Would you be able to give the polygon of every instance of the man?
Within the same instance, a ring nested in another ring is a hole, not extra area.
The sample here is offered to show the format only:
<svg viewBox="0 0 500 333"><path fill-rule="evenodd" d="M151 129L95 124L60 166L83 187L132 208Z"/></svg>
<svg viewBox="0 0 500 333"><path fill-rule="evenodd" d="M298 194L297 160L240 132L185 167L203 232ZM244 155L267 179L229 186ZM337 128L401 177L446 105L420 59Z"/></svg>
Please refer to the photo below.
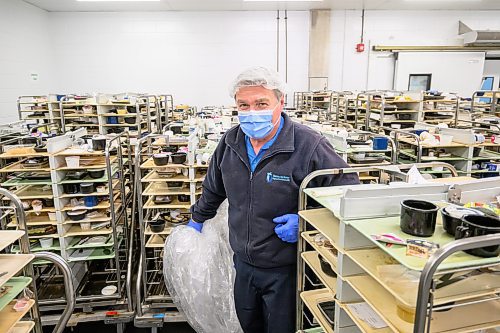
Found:
<svg viewBox="0 0 500 333"><path fill-rule="evenodd" d="M220 204L227 198L229 203L229 236L234 255L236 274L234 292L236 311L244 333L290 333L295 331L296 277L296 264L298 233L298 201L299 187L303 179L314 170L349 167L334 151L330 144L319 134L307 127L291 121L287 115L282 112L284 104L284 89L277 72L260 67L247 70L238 76L232 88L231 95L236 101L240 125L232 128L224 135L214 153L204 182L201 198L191 207L192 219L188 225L201 232L204 221L214 217ZM357 174L320 177L311 183L312 187L357 184Z"/></svg>

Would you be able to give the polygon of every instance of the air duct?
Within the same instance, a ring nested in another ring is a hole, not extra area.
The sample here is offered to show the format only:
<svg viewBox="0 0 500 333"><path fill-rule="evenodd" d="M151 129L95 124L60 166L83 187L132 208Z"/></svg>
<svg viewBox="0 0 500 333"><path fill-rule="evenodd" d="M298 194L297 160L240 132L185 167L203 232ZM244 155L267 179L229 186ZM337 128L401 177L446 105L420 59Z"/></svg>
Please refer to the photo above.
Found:
<svg viewBox="0 0 500 333"><path fill-rule="evenodd" d="M463 37L465 46L500 46L500 31L488 30L474 30L469 27L465 24L459 20L459 35Z"/></svg>

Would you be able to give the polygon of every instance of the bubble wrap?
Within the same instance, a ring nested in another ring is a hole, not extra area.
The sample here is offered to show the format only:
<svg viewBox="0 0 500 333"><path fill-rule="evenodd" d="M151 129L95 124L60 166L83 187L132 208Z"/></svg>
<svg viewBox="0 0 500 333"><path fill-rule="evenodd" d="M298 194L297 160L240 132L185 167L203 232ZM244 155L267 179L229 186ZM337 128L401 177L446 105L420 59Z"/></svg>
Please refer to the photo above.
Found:
<svg viewBox="0 0 500 333"><path fill-rule="evenodd" d="M167 239L164 250L164 276L168 291L173 298L175 304L183 310L190 325L199 333L235 333L242 332L235 310L233 291L235 272L232 258L233 254L228 239L227 200L220 207L216 216L212 219L205 222L202 234L187 226L180 226L175 228Z"/></svg>

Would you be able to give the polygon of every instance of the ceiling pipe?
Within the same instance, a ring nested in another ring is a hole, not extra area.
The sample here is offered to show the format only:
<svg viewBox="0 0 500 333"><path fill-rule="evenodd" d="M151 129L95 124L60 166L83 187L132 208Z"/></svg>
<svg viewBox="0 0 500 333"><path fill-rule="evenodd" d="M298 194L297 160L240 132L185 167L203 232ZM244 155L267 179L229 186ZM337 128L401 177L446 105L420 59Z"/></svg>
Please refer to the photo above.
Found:
<svg viewBox="0 0 500 333"><path fill-rule="evenodd" d="M277 11L277 46L277 50L276 67L276 71L279 72L279 65L280 47L280 13L278 9Z"/></svg>
<svg viewBox="0 0 500 333"><path fill-rule="evenodd" d="M285 83L289 82L288 81L288 32L287 21L288 19L287 14L287 10L285 10L285 18L284 16L285 22Z"/></svg>

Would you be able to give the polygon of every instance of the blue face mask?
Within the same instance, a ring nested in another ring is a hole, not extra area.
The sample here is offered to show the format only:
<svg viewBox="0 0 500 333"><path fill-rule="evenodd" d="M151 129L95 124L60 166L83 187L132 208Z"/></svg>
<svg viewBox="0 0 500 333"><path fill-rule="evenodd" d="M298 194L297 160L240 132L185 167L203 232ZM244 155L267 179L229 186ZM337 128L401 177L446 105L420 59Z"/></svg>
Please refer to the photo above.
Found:
<svg viewBox="0 0 500 333"><path fill-rule="evenodd" d="M245 111L239 111L238 116L240 123L240 127L245 134L249 137L253 139L261 139L266 137L273 129L279 120L278 118L277 122L273 124L272 121L273 113L276 107L272 109L256 111L255 110Z"/></svg>

